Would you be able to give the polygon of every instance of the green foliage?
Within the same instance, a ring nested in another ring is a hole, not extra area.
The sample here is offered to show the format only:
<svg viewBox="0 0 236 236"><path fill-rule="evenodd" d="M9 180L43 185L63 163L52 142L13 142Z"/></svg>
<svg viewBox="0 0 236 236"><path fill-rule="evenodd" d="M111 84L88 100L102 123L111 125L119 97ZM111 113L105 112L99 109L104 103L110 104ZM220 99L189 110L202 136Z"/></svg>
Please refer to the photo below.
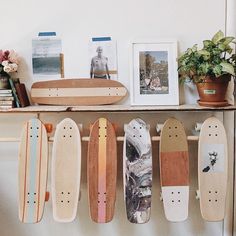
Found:
<svg viewBox="0 0 236 236"><path fill-rule="evenodd" d="M205 76L219 77L226 74L229 74L235 77L236 73L236 55L232 54L233 50L231 44L234 43L235 37L225 37L223 31L218 31L211 40L203 40L203 49L199 49L196 43L192 48L188 48L183 55L179 57L178 61L179 65L178 70L180 74L180 81L186 81L192 80L197 83L202 81L199 80L200 77Z"/></svg>

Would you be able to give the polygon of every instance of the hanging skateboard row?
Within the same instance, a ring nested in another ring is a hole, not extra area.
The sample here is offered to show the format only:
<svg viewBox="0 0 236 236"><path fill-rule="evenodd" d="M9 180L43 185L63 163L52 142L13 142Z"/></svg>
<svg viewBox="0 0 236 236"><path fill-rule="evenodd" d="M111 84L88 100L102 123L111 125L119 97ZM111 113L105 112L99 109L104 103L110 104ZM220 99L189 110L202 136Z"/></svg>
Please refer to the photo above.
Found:
<svg viewBox="0 0 236 236"><path fill-rule="evenodd" d="M116 195L117 161L117 148L115 131L112 124L106 118L100 118L91 127L88 146L87 167L88 190L90 213L92 220L98 223L106 223L113 219ZM152 190L152 148L149 127L142 119L133 119L125 128L123 152L124 194L127 216L128 220L133 223L146 223L150 218ZM80 188L81 162L81 139L79 130L77 125L72 119L66 118L58 124L55 132L52 153L51 184L51 191L54 220L61 222L72 222L76 217ZM208 221L219 221L224 219L225 209L227 178L227 167L228 163L226 134L222 123L212 116L204 122L200 132L198 150L198 174L200 206L202 217ZM19 217L21 222L28 223L35 223L40 221L43 214L44 204L48 197L47 188L48 144L48 139L45 127L39 119L31 119L25 125L21 139L19 155ZM165 122L161 131L159 152L161 192L166 219L172 222L178 222L186 220L188 216L189 190L189 156L187 140L183 125L176 118L170 118Z"/></svg>

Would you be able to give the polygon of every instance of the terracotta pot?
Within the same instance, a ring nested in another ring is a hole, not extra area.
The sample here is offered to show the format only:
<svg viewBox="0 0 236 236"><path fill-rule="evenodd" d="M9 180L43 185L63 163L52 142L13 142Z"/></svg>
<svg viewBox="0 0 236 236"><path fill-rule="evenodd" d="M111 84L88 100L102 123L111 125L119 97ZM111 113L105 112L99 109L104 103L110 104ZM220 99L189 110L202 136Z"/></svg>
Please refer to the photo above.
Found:
<svg viewBox="0 0 236 236"><path fill-rule="evenodd" d="M197 83L196 84L200 99L201 102L221 102L225 101L225 97L229 81L230 81L231 77L231 75L225 75L218 77L219 78L209 76L203 77L201 77L201 81L202 80L205 82Z"/></svg>

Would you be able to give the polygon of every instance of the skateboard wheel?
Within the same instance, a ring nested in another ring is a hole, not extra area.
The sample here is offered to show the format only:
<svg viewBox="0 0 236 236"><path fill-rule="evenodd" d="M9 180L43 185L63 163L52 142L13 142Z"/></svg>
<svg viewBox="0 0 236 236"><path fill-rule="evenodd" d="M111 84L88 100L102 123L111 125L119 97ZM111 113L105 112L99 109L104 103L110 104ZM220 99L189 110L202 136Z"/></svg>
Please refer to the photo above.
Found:
<svg viewBox="0 0 236 236"><path fill-rule="evenodd" d="M163 201L162 191L161 193L160 191L160 201Z"/></svg>
<svg viewBox="0 0 236 236"><path fill-rule="evenodd" d="M202 123L197 122L195 125L195 131L200 132L202 125Z"/></svg>
<svg viewBox="0 0 236 236"><path fill-rule="evenodd" d="M196 199L199 200L200 198L200 194L199 190L196 190Z"/></svg>
<svg viewBox="0 0 236 236"><path fill-rule="evenodd" d="M160 134L163 127L163 124L157 124L156 126L156 130L158 134Z"/></svg>
<svg viewBox="0 0 236 236"><path fill-rule="evenodd" d="M45 194L45 201L48 202L50 197L50 193L47 191Z"/></svg>
<svg viewBox="0 0 236 236"><path fill-rule="evenodd" d="M44 123L47 133L51 133L53 129L53 125L50 123L46 123L45 125Z"/></svg>

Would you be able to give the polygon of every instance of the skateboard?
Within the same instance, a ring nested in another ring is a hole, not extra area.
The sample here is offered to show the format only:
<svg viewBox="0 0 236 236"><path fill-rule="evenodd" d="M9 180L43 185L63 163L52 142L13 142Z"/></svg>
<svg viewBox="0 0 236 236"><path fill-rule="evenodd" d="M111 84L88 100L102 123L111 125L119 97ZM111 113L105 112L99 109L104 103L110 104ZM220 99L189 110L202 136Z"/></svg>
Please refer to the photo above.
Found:
<svg viewBox="0 0 236 236"><path fill-rule="evenodd" d="M21 222L26 223L36 223L40 221L43 215L45 199L47 194L46 192L47 182L48 156L48 142L47 133L45 128L41 121L37 119L30 119L25 125L22 131L19 152L19 167L18 171L19 199L19 218Z"/></svg>
<svg viewBox="0 0 236 236"><path fill-rule="evenodd" d="M39 104L58 105L102 105L115 103L119 101L125 97L127 93L127 89L118 81L103 79L60 79L62 80L47 81L37 82L32 85L31 91L31 95L32 101Z"/></svg>
<svg viewBox="0 0 236 236"><path fill-rule="evenodd" d="M224 219L225 211L226 200L227 184L228 164L227 143L226 133L223 124L219 120L214 117L210 117L202 125L200 132L199 140L198 155L198 173L199 189L200 207L202 216L205 220L210 221L220 221Z"/></svg>
<svg viewBox="0 0 236 236"><path fill-rule="evenodd" d="M55 221L62 222L70 222L74 220L76 216L78 203L79 199L80 183L81 169L81 139L79 130L77 125L74 121L69 118L66 118L59 123L56 128L52 152L52 170L51 174L52 180L52 198L53 216Z"/></svg>
<svg viewBox="0 0 236 236"><path fill-rule="evenodd" d="M174 118L169 118L164 124L161 132L160 141L160 158L159 156L160 168L161 191L163 202L165 215L167 219L172 222L178 222L186 220L188 216L189 194L189 157L187 139L185 131L183 126L180 121Z"/></svg>
<svg viewBox="0 0 236 236"><path fill-rule="evenodd" d="M123 152L123 163L124 185L124 195L126 207L126 212L128 220L132 223L137 223L139 224L148 222L150 218L152 189L152 157L151 140L149 130L149 126L141 119L137 118L132 120L128 125L125 125L125 132Z"/></svg>
<svg viewBox="0 0 236 236"><path fill-rule="evenodd" d="M90 132L90 140L88 144L88 158L87 167L88 187L90 214L92 220L97 223L107 223L113 219L115 203L116 195L117 164L117 149L116 136L115 131L112 125L108 120L104 118L99 118L92 126Z"/></svg>

